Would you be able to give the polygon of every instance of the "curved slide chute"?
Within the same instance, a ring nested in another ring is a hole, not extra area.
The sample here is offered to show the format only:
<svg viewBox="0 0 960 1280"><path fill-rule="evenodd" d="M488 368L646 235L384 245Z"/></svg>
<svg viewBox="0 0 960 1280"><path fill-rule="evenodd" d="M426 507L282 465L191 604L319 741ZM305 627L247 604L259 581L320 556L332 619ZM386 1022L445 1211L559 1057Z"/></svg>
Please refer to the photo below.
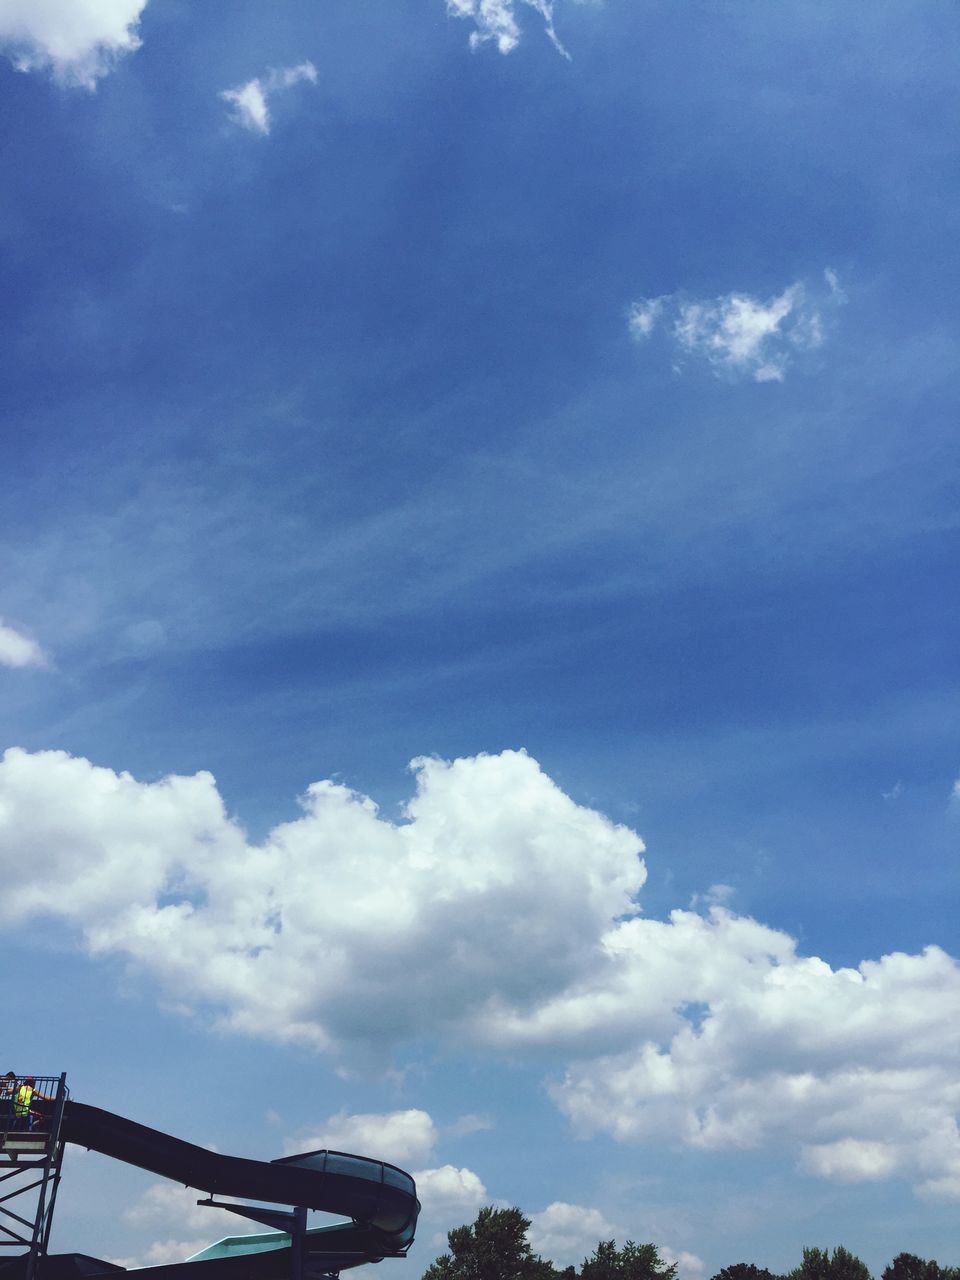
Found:
<svg viewBox="0 0 960 1280"><path fill-rule="evenodd" d="M389 1257L404 1257L413 1240L419 1209L414 1179L404 1171L383 1161L332 1151L316 1151L268 1162L216 1153L96 1107L69 1100L64 1103L60 1138L206 1193L331 1213L351 1220L306 1232L302 1240L306 1274L329 1273ZM287 1247L270 1247L240 1254L236 1249L227 1256L199 1258L190 1262L142 1269L154 1280L181 1280L186 1274L198 1280L287 1280L291 1271L289 1237L277 1236Z"/></svg>

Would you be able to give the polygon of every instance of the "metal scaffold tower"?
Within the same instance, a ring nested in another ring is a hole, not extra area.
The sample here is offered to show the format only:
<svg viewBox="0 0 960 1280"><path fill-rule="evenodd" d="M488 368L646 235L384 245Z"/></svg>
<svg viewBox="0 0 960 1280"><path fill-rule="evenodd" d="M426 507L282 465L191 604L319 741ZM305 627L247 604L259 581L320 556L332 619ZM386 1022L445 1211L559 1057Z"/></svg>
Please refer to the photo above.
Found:
<svg viewBox="0 0 960 1280"><path fill-rule="evenodd" d="M25 1258L25 1280L40 1280L42 1260L47 1253L57 1190L60 1180L63 1151L61 1127L67 1094L65 1073L55 1076L15 1075L11 1072L0 1078L0 1250L18 1251L18 1256Z"/></svg>

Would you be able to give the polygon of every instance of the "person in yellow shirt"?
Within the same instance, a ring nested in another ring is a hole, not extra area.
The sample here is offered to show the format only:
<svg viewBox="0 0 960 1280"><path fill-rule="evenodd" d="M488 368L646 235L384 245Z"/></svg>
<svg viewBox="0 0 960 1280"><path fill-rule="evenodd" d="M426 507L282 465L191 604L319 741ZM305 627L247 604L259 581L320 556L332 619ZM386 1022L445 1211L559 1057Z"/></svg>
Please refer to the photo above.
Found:
<svg viewBox="0 0 960 1280"><path fill-rule="evenodd" d="M13 1110L14 1108L15 1127L32 1130L35 1119L39 1118L40 1113L32 1109L31 1105L35 1099L40 1100L43 1096L36 1092L35 1086L36 1082L34 1076L28 1075L23 1080L16 1092Z"/></svg>

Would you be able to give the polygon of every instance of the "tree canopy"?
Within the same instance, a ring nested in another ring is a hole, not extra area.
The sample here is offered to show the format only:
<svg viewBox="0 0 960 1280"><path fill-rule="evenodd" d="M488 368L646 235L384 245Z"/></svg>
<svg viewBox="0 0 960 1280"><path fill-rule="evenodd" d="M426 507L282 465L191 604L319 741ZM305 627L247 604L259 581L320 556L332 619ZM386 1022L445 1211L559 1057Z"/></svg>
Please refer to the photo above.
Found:
<svg viewBox="0 0 960 1280"><path fill-rule="evenodd" d="M662 1259L656 1246L652 1244L637 1244L629 1239L619 1251L614 1240L600 1241L593 1254L584 1261L580 1270L580 1280L675 1280L677 1269L676 1263L668 1264Z"/></svg>
<svg viewBox="0 0 960 1280"><path fill-rule="evenodd" d="M722 1269L711 1278L711 1280L782 1280L775 1274L765 1268L761 1268L752 1263L736 1263Z"/></svg>
<svg viewBox="0 0 960 1280"><path fill-rule="evenodd" d="M474 1223L456 1228L448 1233L449 1253L439 1256L425 1272L422 1280L549 1280L557 1274L551 1263L543 1261L534 1254L527 1238L530 1222L518 1208L500 1209L488 1206L481 1209Z"/></svg>
<svg viewBox="0 0 960 1280"><path fill-rule="evenodd" d="M905 1252L897 1255L882 1273L882 1280L960 1280L960 1267L942 1267L934 1260L926 1260Z"/></svg>
<svg viewBox="0 0 960 1280"><path fill-rule="evenodd" d="M788 1280L871 1280L869 1269L862 1261L843 1246L837 1246L831 1255L828 1250L811 1247L803 1249L803 1260L800 1266L789 1274Z"/></svg>
<svg viewBox="0 0 960 1280"><path fill-rule="evenodd" d="M472 1224L459 1226L448 1233L449 1253L442 1254L424 1271L423 1280L677 1280L678 1264L665 1261L656 1245L629 1240L619 1249L613 1239L599 1241L592 1254L584 1259L579 1269L570 1265L560 1270L551 1262L534 1253L528 1237L531 1222L519 1208L483 1207ZM785 1277L751 1263L734 1263L717 1272L710 1280L872 1280L866 1263L840 1244L832 1250L804 1247L802 1263ZM881 1280L960 1280L960 1267L942 1267L935 1261L928 1261L908 1253L899 1253L882 1273Z"/></svg>

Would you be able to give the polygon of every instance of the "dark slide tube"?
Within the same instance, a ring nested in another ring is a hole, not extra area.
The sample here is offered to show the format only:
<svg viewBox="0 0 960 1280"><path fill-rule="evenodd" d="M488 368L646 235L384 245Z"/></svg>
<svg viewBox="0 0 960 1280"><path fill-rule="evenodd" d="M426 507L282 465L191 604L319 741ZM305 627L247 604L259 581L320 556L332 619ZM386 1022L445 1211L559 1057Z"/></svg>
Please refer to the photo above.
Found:
<svg viewBox="0 0 960 1280"><path fill-rule="evenodd" d="M331 1151L319 1151L267 1162L213 1152L98 1108L70 1100L65 1102L60 1137L69 1142L213 1195L226 1196L323 1211L352 1220L309 1234L307 1248L312 1261L330 1271L391 1256L404 1256L413 1239L419 1210L414 1180L404 1171L382 1161ZM276 1252L147 1269L158 1280L161 1272L173 1276L185 1264L193 1276L238 1275L235 1264L243 1262L249 1275L273 1276L277 1266Z"/></svg>

